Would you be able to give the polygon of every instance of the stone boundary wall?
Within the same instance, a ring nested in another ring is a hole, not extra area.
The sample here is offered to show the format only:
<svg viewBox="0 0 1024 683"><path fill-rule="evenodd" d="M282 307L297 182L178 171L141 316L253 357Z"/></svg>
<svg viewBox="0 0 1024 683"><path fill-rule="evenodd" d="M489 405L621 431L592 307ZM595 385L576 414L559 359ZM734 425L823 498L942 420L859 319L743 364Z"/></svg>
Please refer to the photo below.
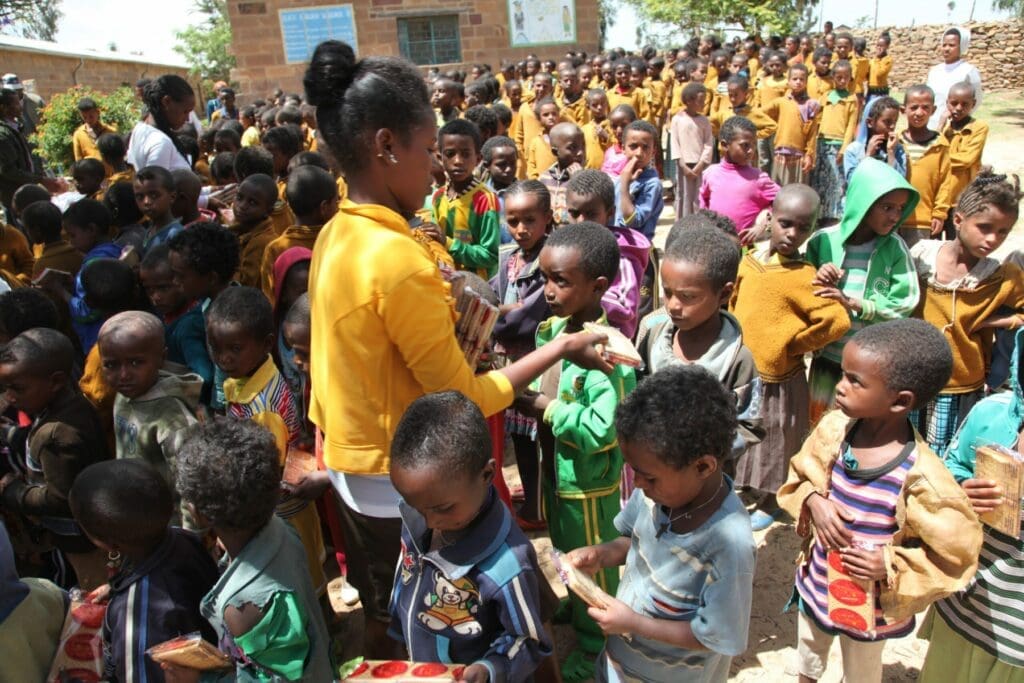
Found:
<svg viewBox="0 0 1024 683"><path fill-rule="evenodd" d="M984 90L1024 89L1024 22L1013 20L994 22L975 22L962 25L971 30L971 45L964 58L980 70ZM868 56L872 54L876 38L883 31L888 31L892 39L890 51L894 62L889 84L898 88L925 82L930 67L940 62L939 47L942 35L950 25L922 25L910 27L884 27L869 30L857 29L851 30L854 36L868 39Z"/></svg>

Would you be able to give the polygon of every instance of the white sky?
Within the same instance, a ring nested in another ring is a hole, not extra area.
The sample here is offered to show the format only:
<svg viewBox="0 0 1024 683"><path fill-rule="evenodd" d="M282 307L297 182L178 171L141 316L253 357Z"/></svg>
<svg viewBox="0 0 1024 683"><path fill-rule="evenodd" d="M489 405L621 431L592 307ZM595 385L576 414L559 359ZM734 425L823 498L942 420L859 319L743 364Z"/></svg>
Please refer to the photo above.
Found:
<svg viewBox="0 0 1024 683"><path fill-rule="evenodd" d="M57 42L72 48L106 51L111 40L116 43L120 52L138 51L157 61L168 60L179 61L180 57L173 50L175 32L197 21L201 17L191 12L193 0L62 0L63 15ZM966 20L974 3L974 20L988 20L1007 16L991 10L991 0L959 0L951 13L943 0L879 0L879 25L960 23ZM821 0L821 14L835 23L853 25L861 16L873 14L873 3L844 0ZM609 46L636 47L636 16L630 7L620 3L616 22L610 31Z"/></svg>
<svg viewBox="0 0 1024 683"><path fill-rule="evenodd" d="M878 0L878 26L918 24L949 24L966 22L974 4L974 21L984 21L1005 18L1009 13L993 11L990 0L957 0L951 13L948 9L947 2L940 0ZM820 0L818 26L825 19L830 20L837 26L843 24L854 26L862 16L868 15L873 18L874 4L869 0ZM633 9L624 3L620 3L615 23L609 31L608 47L620 46L629 49L637 49L636 38L637 17Z"/></svg>

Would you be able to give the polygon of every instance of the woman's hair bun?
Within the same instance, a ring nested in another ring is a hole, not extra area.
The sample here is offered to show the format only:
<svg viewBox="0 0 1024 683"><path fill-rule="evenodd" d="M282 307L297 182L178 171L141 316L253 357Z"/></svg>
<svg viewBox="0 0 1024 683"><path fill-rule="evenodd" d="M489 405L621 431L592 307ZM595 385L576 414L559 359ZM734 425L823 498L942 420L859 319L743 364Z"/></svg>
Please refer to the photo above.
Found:
<svg viewBox="0 0 1024 683"><path fill-rule="evenodd" d="M316 47L303 80L307 101L314 106L326 106L333 102L339 102L346 89L350 86L354 78L357 66L357 59L351 46L341 41L329 40L321 43Z"/></svg>

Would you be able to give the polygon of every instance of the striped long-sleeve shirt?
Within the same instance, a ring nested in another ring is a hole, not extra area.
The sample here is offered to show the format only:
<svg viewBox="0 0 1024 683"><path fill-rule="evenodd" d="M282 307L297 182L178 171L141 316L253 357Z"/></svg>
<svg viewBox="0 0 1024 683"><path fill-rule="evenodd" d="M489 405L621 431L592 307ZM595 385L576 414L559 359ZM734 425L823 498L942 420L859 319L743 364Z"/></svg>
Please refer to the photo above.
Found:
<svg viewBox="0 0 1024 683"><path fill-rule="evenodd" d="M849 444L843 443L843 457L837 459L832 468L830 498L855 515L855 521L846 523L856 542L883 546L890 542L897 530L896 507L908 473L917 459L915 444L912 440L898 456L884 466L870 470L857 468ZM913 617L891 623L885 621L876 591L874 636L846 629L833 623L829 615L826 551L815 539L808 560L797 569L796 584L802 611L813 619L825 631L836 634L843 633L859 640L877 640L901 637L911 632L915 624Z"/></svg>

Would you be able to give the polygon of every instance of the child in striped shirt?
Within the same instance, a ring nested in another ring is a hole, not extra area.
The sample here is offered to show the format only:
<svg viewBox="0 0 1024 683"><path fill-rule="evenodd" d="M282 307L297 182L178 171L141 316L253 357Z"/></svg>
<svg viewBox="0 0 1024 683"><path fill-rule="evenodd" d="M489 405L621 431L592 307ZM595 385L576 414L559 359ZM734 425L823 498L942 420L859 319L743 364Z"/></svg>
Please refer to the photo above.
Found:
<svg viewBox="0 0 1024 683"><path fill-rule="evenodd" d="M250 287L231 287L220 294L207 310L207 338L212 360L225 373L224 391L228 416L258 423L272 434L279 450L283 467L288 448L299 446L302 423L293 394L270 354L278 338L272 306L261 290ZM315 506L298 497L282 494L275 513L294 528L303 543L314 589L321 596L326 590L326 578L322 569L325 556L319 518Z"/></svg>
<svg viewBox="0 0 1024 683"><path fill-rule="evenodd" d="M942 389L952 372L953 356L942 332L921 320L897 320L870 326L857 333L843 349L842 378L837 388L837 410L825 416L790 462L788 481L778 491L778 504L797 520L797 530L805 539L791 604L799 605L798 640L799 681L806 683L822 678L833 638L840 637L844 681L882 681L882 652L885 640L909 635L916 628L914 615L933 602L965 587L975 572L982 538L981 528L967 496L909 421L910 411L926 403ZM830 586L827 566L837 564L856 581L868 584L874 603L870 621L853 610L829 606Z"/></svg>

